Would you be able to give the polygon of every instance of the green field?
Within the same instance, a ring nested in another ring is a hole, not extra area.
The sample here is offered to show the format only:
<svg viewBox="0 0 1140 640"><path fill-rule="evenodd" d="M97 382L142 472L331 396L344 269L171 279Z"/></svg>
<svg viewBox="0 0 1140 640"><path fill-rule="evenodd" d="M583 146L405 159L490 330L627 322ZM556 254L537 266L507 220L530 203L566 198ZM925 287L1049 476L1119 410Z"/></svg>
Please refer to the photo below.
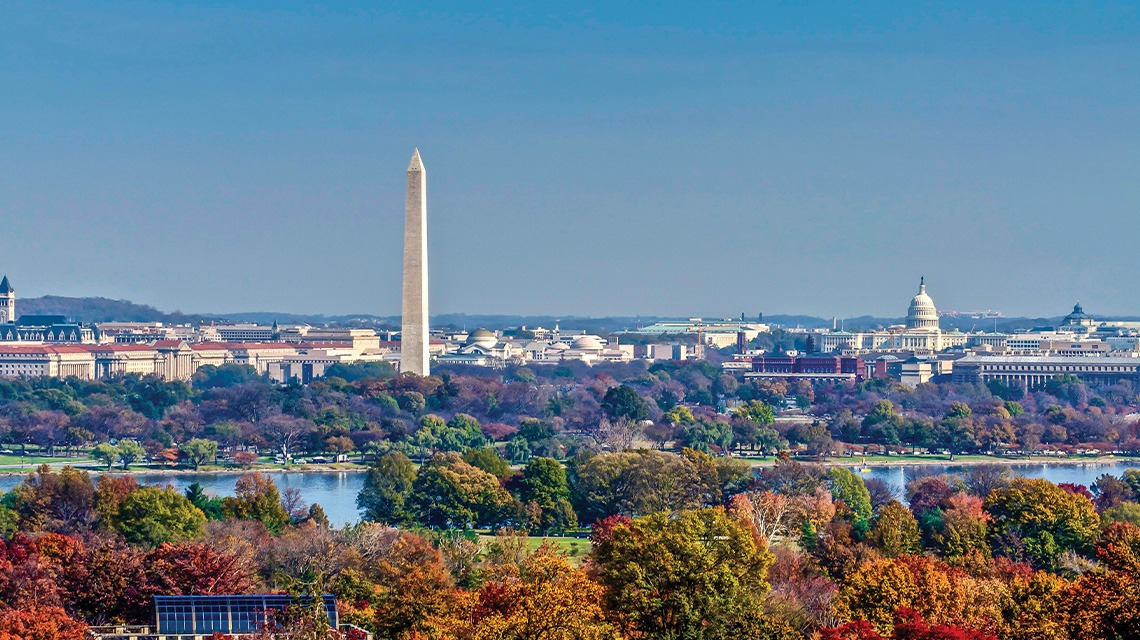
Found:
<svg viewBox="0 0 1140 640"><path fill-rule="evenodd" d="M579 538L567 536L540 536L536 535L526 537L526 546L528 551L532 553L536 551L544 544L551 544L557 552L565 555L572 566L579 567L591 550L592 546L589 538ZM494 535L485 530L481 530L479 537L484 544L494 540Z"/></svg>
<svg viewBox="0 0 1140 640"><path fill-rule="evenodd" d="M558 536L543 537L539 536L530 536L527 540L528 549L533 551L536 550L545 543L549 543L558 551L566 554L572 558L583 556L588 554L591 549L591 541L587 538L564 537Z"/></svg>
<svg viewBox="0 0 1140 640"><path fill-rule="evenodd" d="M28 456L12 455L0 455L0 466L10 467L13 466L19 467L21 465L31 468L45 463L54 465L65 464L72 464L76 465L94 463L92 459L85 457L55 457L32 455Z"/></svg>

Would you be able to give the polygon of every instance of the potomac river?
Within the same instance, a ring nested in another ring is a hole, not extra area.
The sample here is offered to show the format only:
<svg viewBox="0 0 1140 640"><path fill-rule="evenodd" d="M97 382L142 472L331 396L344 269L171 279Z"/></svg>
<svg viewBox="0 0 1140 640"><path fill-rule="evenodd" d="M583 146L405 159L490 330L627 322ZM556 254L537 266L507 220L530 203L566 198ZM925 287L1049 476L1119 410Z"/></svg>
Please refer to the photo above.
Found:
<svg viewBox="0 0 1140 640"><path fill-rule="evenodd" d="M289 488L297 488L306 502L322 505L334 527L357 522L356 497L363 483L365 475L362 471L315 471L297 472L263 471L264 475L272 477L282 491ZM1044 478L1055 483L1067 482L1089 486L1102 474L1121 475L1127 468L1140 468L1140 462L1133 460L1081 463L1036 463L1003 465L1019 476L1034 478ZM239 473L161 473L135 472L139 484L170 485L181 491L194 482L198 482L210 493L218 495L232 495ZM904 484L916 475L965 472L967 465L900 465L872 466L869 471L859 474L865 478L878 478L888 482L902 497ZM17 476L0 476L0 492L9 491L23 480ZM858 465L842 465L858 472Z"/></svg>

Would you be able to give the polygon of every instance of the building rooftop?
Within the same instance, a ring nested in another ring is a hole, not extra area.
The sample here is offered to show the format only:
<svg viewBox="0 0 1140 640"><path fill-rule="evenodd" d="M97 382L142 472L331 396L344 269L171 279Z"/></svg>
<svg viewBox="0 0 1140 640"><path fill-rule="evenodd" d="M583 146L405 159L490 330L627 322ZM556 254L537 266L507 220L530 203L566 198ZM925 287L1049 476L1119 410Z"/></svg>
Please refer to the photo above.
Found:
<svg viewBox="0 0 1140 640"><path fill-rule="evenodd" d="M1052 356L1030 355L993 355L971 354L957 360L956 363L1015 364L1101 364L1130 365L1140 367L1140 357L1102 356Z"/></svg>

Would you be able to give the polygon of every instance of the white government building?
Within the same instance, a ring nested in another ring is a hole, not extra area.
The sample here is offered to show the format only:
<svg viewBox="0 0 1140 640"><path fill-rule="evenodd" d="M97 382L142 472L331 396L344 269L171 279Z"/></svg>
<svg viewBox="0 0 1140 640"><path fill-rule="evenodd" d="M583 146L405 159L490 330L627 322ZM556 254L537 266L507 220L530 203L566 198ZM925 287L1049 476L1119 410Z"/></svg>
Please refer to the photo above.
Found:
<svg viewBox="0 0 1140 640"><path fill-rule="evenodd" d="M932 299L927 293L924 278L920 278L919 292L911 300L904 325L890 327L884 330L860 332L836 331L825 332L814 336L818 343L817 350L823 353L836 353L852 355L870 351L906 351L918 354L929 354L967 345L970 335L956 331L944 331L940 328L938 312Z"/></svg>

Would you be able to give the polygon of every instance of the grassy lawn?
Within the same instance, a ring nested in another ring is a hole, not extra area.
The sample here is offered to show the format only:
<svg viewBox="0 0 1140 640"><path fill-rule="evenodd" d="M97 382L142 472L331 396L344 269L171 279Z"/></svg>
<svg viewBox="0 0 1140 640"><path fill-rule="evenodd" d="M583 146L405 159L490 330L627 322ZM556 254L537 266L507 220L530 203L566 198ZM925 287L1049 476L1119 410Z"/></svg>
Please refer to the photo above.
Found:
<svg viewBox="0 0 1140 640"><path fill-rule="evenodd" d="M34 455L27 456L13 455L0 455L0 466L17 466L24 465L29 467L33 467L42 464L87 464L95 461L87 457L54 457Z"/></svg>
<svg viewBox="0 0 1140 640"><path fill-rule="evenodd" d="M530 536L527 541L528 549L533 551L538 549L543 543L548 543L554 546L556 550L566 554L572 558L580 557L589 553L591 549L591 541L587 538L564 537L552 536L548 537L534 536Z"/></svg>
<svg viewBox="0 0 1140 640"><path fill-rule="evenodd" d="M527 550L532 553L537 550L545 543L549 543L559 552L566 555L570 564L575 567L580 566L591 550L592 546L589 538L578 538L566 536L540 536L536 535L527 537L526 542ZM491 542L495 537L483 529L479 536L483 543Z"/></svg>

